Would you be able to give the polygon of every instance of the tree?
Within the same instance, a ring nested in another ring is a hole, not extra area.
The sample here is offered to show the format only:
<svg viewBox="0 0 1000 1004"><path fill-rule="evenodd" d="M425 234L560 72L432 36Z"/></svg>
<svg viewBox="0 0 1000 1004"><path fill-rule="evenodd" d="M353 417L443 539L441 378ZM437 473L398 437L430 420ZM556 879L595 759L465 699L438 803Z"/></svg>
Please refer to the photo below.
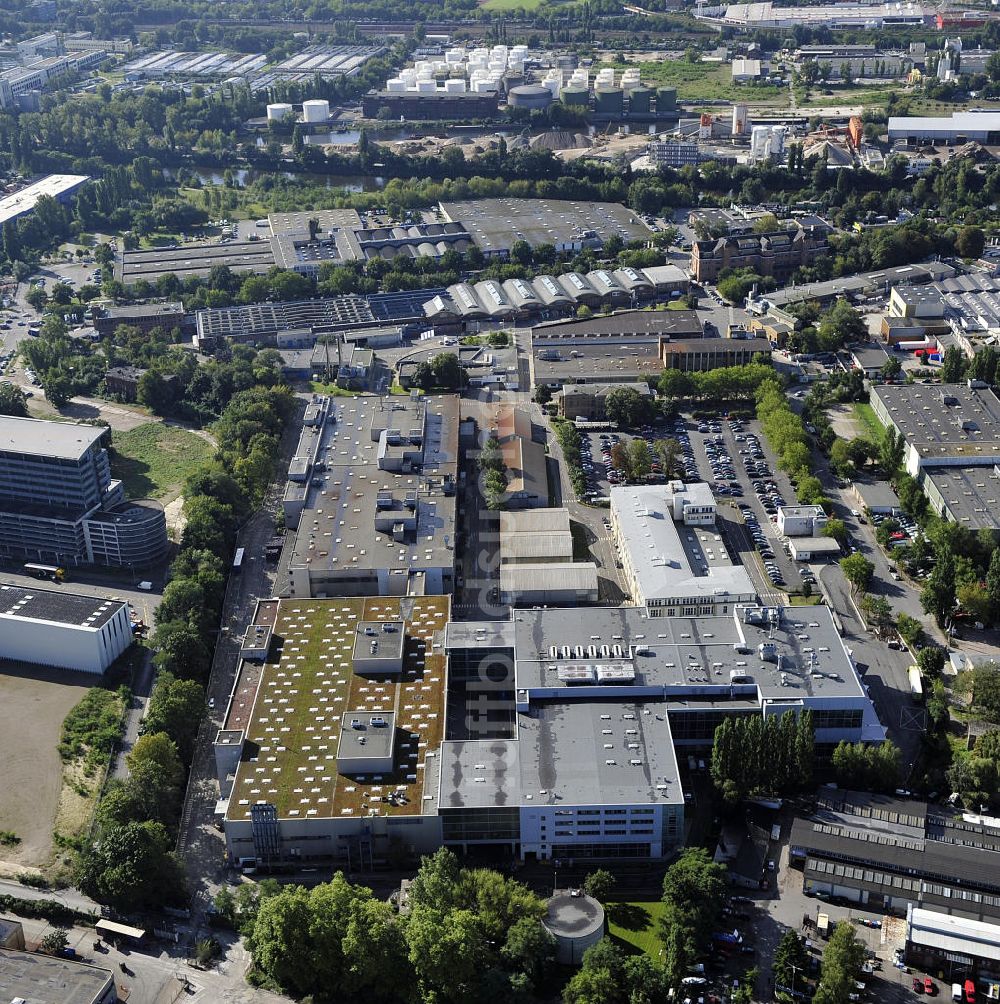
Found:
<svg viewBox="0 0 1000 1004"><path fill-rule="evenodd" d="M175 905L184 900L185 888L181 868L172 851L173 842L166 828L160 822L149 821L102 828L98 839L88 844L80 856L76 874L76 882L81 891L101 902L128 911L149 907L160 908L164 905Z"/></svg>
<svg viewBox="0 0 1000 1004"><path fill-rule="evenodd" d="M905 441L901 433L890 425L884 429L879 445L879 463L889 480L895 475L902 465L906 447Z"/></svg>
<svg viewBox="0 0 1000 1004"><path fill-rule="evenodd" d="M859 606L864 614L868 626L879 638L883 635L886 629L891 623L893 612L891 605L886 597L865 593L860 600Z"/></svg>
<svg viewBox="0 0 1000 1004"><path fill-rule="evenodd" d="M981 228L974 226L964 226L958 233L955 244L957 253L964 258L977 258L982 254L985 244L985 233Z"/></svg>
<svg viewBox="0 0 1000 1004"><path fill-rule="evenodd" d="M702 847L686 848L667 870L664 877L662 900L664 907L660 928L661 938L666 944L675 929L682 932L694 947L707 944L720 915L727 884L726 868L723 864L713 862L709 854Z"/></svg>
<svg viewBox="0 0 1000 1004"><path fill-rule="evenodd" d="M312 969L313 959L310 942L310 933L312 917L308 891L300 886L287 886L278 894L261 901L247 944L255 965L281 986L302 994L309 993L314 985Z"/></svg>
<svg viewBox="0 0 1000 1004"><path fill-rule="evenodd" d="M995 548L991 554L985 582L986 593L992 606L991 621L996 621L1000 616L1000 548Z"/></svg>
<svg viewBox="0 0 1000 1004"><path fill-rule="evenodd" d="M921 605L925 612L933 614L939 626L944 624L945 620L954 610L957 602L956 587L955 562L953 553L949 550L942 553L937 553L935 563L920 595Z"/></svg>
<svg viewBox="0 0 1000 1004"><path fill-rule="evenodd" d="M205 690L200 684L192 680L178 679L168 672L159 674L150 698L146 715L142 723L142 731L146 734L162 733L166 735L176 744L178 752L183 762L190 764L200 723L205 713Z"/></svg>
<svg viewBox="0 0 1000 1004"><path fill-rule="evenodd" d="M1000 664L993 662L984 662L970 670L961 674L956 682L956 689L968 693L971 707L989 721L1000 722Z"/></svg>
<svg viewBox="0 0 1000 1004"><path fill-rule="evenodd" d="M822 529L821 534L834 539L843 547L848 539L848 533L845 522L837 518L829 518Z"/></svg>
<svg viewBox="0 0 1000 1004"><path fill-rule="evenodd" d="M942 672L946 661L946 653L944 649L936 646L926 646L917 652L917 664L922 676L930 680L936 680Z"/></svg>
<svg viewBox="0 0 1000 1004"><path fill-rule="evenodd" d="M541 981L545 972L555 958L555 940L538 919L530 917L522 917L510 927L501 953L505 960L529 978L533 986L537 986ZM589 895L602 898L587 890Z"/></svg>
<svg viewBox="0 0 1000 1004"><path fill-rule="evenodd" d="M889 381L894 380L902 371L902 364L896 356L890 356L883 365L880 370L880 374L883 379Z"/></svg>
<svg viewBox="0 0 1000 1004"><path fill-rule="evenodd" d="M27 406L27 401L24 391L17 385L11 382L0 382L0 415L4 415L16 417L26 417L28 413Z"/></svg>
<svg viewBox="0 0 1000 1004"><path fill-rule="evenodd" d="M159 415L167 415L175 404L175 386L173 381L169 381L164 375L155 370L147 370L140 378L137 389L137 398L140 403L150 408L153 413Z"/></svg>
<svg viewBox="0 0 1000 1004"><path fill-rule="evenodd" d="M845 577L852 587L852 594L856 596L861 593L866 592L871 583L874 572L874 564L860 552L841 558L839 563Z"/></svg>
<svg viewBox="0 0 1000 1004"><path fill-rule="evenodd" d="M957 383L962 381L967 364L967 361L962 351L957 345L948 346L943 354L940 372L942 383Z"/></svg>
<svg viewBox="0 0 1000 1004"><path fill-rule="evenodd" d="M664 476L669 479L677 478L683 471L683 453L680 443L674 438L658 439L653 446L656 454L662 467Z"/></svg>
<svg viewBox="0 0 1000 1004"><path fill-rule="evenodd" d="M582 887L586 893L603 904L607 901L614 889L616 884L615 876L605 869L599 869L586 876Z"/></svg>
<svg viewBox="0 0 1000 1004"><path fill-rule="evenodd" d="M849 997L855 990L854 985L861 973L866 956L866 945L858 939L854 926L849 921L842 921L836 924L823 956L820 982L814 999L822 1004L847 1004Z"/></svg>
<svg viewBox="0 0 1000 1004"><path fill-rule="evenodd" d="M605 401L605 411L608 419L625 428L633 428L645 424L651 416L651 407L649 399L640 395L635 389L628 387L620 387L614 389L607 394Z"/></svg>
<svg viewBox="0 0 1000 1004"><path fill-rule="evenodd" d="M643 480L649 475L651 468L651 457L646 441L636 437L629 443L628 450L630 475L632 480L638 482Z"/></svg>
<svg viewBox="0 0 1000 1004"><path fill-rule="evenodd" d="M40 312L44 307L48 301L48 295L43 288L36 286L31 288L25 296L26 302Z"/></svg>
<svg viewBox="0 0 1000 1004"><path fill-rule="evenodd" d="M54 928L41 939L40 948L44 953L51 955L60 955L68 946L68 939L67 930L60 928Z"/></svg>
<svg viewBox="0 0 1000 1004"><path fill-rule="evenodd" d="M919 647L921 645L924 635L923 628L919 620L901 611L897 616L897 629L904 642L912 649Z"/></svg>

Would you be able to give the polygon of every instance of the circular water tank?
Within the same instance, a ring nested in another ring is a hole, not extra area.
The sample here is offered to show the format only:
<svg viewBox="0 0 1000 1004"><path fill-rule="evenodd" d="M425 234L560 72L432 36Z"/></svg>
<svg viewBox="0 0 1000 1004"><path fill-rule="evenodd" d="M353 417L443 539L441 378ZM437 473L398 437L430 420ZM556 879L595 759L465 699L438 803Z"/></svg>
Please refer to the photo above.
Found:
<svg viewBox="0 0 1000 1004"><path fill-rule="evenodd" d="M588 88L581 86L567 86L562 89L560 96L563 105L586 108L589 104L589 92Z"/></svg>
<svg viewBox="0 0 1000 1004"><path fill-rule="evenodd" d="M580 965L585 950L604 939L605 911L598 901L576 889L557 891L548 902L546 915L542 920L543 925L556 941L556 960L563 965Z"/></svg>
<svg viewBox="0 0 1000 1004"><path fill-rule="evenodd" d="M639 86L632 89L629 102L630 114L649 114L651 110L653 91L649 88L643 86Z"/></svg>
<svg viewBox="0 0 1000 1004"><path fill-rule="evenodd" d="M328 121L330 117L330 108L329 101L321 99L305 100L302 105L303 111L303 121L307 123L318 123Z"/></svg>
<svg viewBox="0 0 1000 1004"><path fill-rule="evenodd" d="M293 105L286 103L273 103L266 106L266 116L268 121L281 121L288 117L291 117L293 113Z"/></svg>
<svg viewBox="0 0 1000 1004"><path fill-rule="evenodd" d="M553 100L552 92L546 87L535 84L530 84L511 88L508 97L508 102L512 107L532 110L548 108Z"/></svg>
<svg viewBox="0 0 1000 1004"><path fill-rule="evenodd" d="M595 89L595 113L600 114L619 117L623 114L624 102L624 94L620 87L600 86Z"/></svg>
<svg viewBox="0 0 1000 1004"><path fill-rule="evenodd" d="M676 109L677 93L676 88L668 87L660 87L657 91L656 99L657 113L671 112Z"/></svg>

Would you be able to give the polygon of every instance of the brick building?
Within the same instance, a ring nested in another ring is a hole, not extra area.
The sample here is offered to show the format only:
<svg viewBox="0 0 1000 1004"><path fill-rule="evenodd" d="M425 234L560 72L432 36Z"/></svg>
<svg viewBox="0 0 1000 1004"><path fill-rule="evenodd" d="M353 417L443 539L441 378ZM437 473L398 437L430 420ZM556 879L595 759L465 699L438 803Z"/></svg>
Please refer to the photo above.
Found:
<svg viewBox="0 0 1000 1004"><path fill-rule="evenodd" d="M698 282L714 281L726 270L748 268L763 276L771 276L780 281L786 280L799 268L809 265L827 252L826 232L813 227L794 228L762 234L724 237L695 242L692 248L690 268L692 278Z"/></svg>

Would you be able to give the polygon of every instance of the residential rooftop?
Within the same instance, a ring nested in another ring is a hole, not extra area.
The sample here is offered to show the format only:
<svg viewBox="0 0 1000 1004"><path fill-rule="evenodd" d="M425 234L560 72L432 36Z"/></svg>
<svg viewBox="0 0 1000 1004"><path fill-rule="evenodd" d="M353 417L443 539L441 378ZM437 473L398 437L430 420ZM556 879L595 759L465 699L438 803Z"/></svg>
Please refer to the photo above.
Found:
<svg viewBox="0 0 1000 1004"><path fill-rule="evenodd" d="M231 707L226 723L227 731L244 722L246 741L228 806L227 819L248 820L252 804L265 801L276 805L279 818L335 818L370 815L414 815L433 810L436 793L437 764L432 762L443 737L446 682L446 659L433 643L449 622L448 596L267 600L267 615L274 614L274 638L265 664L242 662L234 693L244 707ZM351 711L370 716L393 716L393 770L371 775L340 775L337 762L343 717ZM353 655L358 623L405 621L405 643L402 673L364 676L355 672ZM258 679L251 712L247 717L243 678L245 671Z"/></svg>
<svg viewBox="0 0 1000 1004"><path fill-rule="evenodd" d="M0 416L0 453L5 452L77 462L106 432L104 427L67 422L61 422L10 416Z"/></svg>
<svg viewBox="0 0 1000 1004"><path fill-rule="evenodd" d="M650 232L635 212L619 204L570 200L507 198L482 199L440 203L440 211L447 222L462 223L478 247L487 255L508 253L515 241L523 240L533 247L549 243L558 249L568 246L600 246L613 235L619 236L626 242L648 238Z"/></svg>

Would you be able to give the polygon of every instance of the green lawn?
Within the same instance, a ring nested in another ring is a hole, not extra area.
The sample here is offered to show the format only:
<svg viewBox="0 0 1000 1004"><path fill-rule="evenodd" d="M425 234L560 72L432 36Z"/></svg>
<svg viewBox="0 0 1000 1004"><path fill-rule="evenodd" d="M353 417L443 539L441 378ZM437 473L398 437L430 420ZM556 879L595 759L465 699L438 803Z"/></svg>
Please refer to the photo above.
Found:
<svg viewBox="0 0 1000 1004"><path fill-rule="evenodd" d="M129 498L149 497L167 503L178 497L188 476L212 455L213 449L209 443L192 432L164 425L158 422L149 422L124 432L113 433L112 475L124 482L126 494Z"/></svg>
<svg viewBox="0 0 1000 1004"><path fill-rule="evenodd" d="M871 438L877 442L881 439L884 431L884 427L875 414L870 404L861 402L856 402L854 406L855 415L865 428Z"/></svg>
<svg viewBox="0 0 1000 1004"><path fill-rule="evenodd" d="M662 948L658 933L658 922L663 910L663 904L659 900L649 902L630 902L609 904L608 911L609 926L612 937L653 959L657 959Z"/></svg>
<svg viewBox="0 0 1000 1004"><path fill-rule="evenodd" d="M731 64L700 62L691 63L686 60L647 62L632 64L617 60L600 65L613 67L619 72L627 66L634 65L639 66L643 83L653 86L669 86L677 88L678 100L692 102L715 99L753 103L770 102L783 106L788 105L788 89L767 85L733 85Z"/></svg>
<svg viewBox="0 0 1000 1004"><path fill-rule="evenodd" d="M483 9L489 11L502 11L507 12L522 9L528 12L537 11L542 5L545 0L487 0L479 6Z"/></svg>

